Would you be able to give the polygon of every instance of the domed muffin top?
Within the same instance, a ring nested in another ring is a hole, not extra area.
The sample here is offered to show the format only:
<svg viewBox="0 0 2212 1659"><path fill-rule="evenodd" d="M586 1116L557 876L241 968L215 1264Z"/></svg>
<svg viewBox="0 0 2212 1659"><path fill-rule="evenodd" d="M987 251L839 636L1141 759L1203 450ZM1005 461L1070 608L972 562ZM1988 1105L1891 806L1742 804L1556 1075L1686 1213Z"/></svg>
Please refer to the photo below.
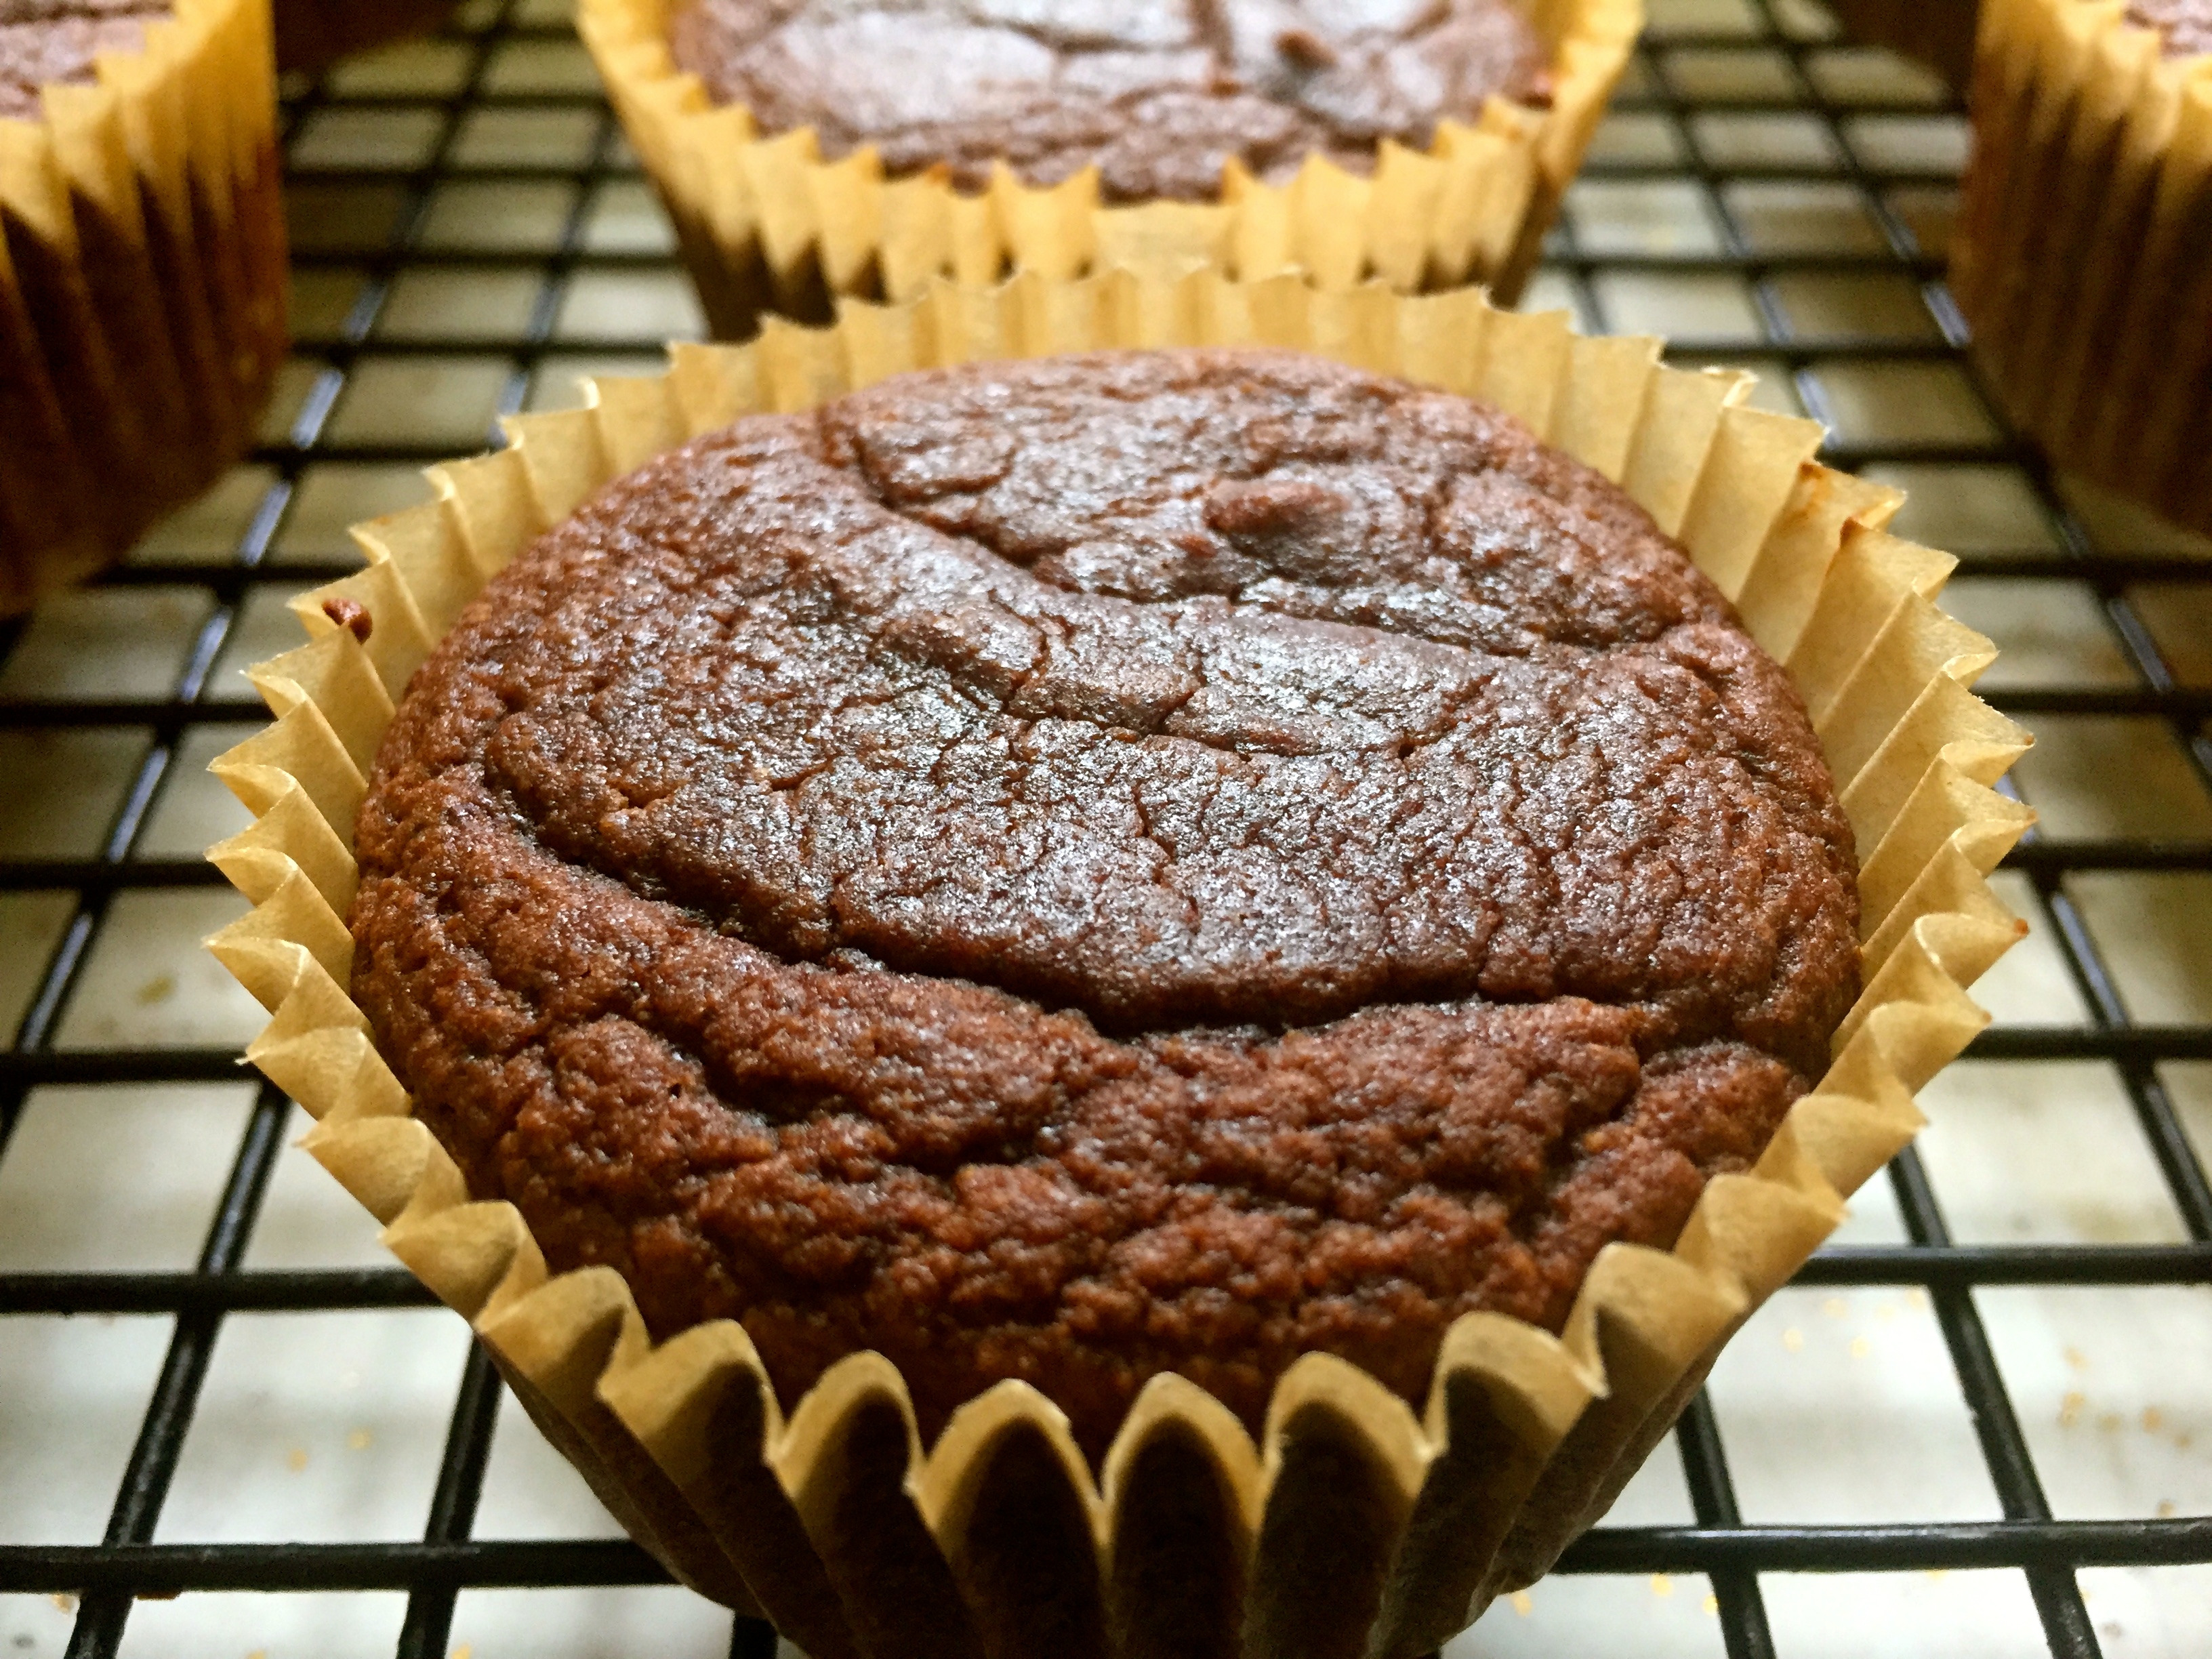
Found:
<svg viewBox="0 0 2212 1659"><path fill-rule="evenodd" d="M1302 1350L1331 1347L1415 1395L1450 1318L1486 1306L1556 1327L1604 1242L1670 1243L1711 1174L1746 1165L1813 1077L1857 986L1851 836L1798 697L1710 584L1621 491L1477 403L1289 353L1188 350L996 363L901 378L800 415L744 419L611 485L490 582L410 687L380 754L360 825L356 991L386 1053L479 1193L518 1201L556 1265L619 1264L656 1329L738 1315L787 1389L864 1346L898 1361L928 1419L1005 1375L1037 1382L1098 1446L1146 1375L1182 1370L1255 1419L1272 1378Z"/></svg>
<svg viewBox="0 0 2212 1659"><path fill-rule="evenodd" d="M895 175L942 163L964 188L981 189L999 158L1030 185L1050 185L1096 164L1108 200L1213 198L1231 156L1272 181L1285 180L1311 152L1364 173L1385 137L1425 149L1440 118L1472 121L1492 94L1536 103L1549 97L1543 46L1511 0L1367 0L1326 4L1273 0L688 0L671 18L670 43L678 67L698 75L717 101L742 103L769 133L812 126L830 158L872 143Z"/></svg>

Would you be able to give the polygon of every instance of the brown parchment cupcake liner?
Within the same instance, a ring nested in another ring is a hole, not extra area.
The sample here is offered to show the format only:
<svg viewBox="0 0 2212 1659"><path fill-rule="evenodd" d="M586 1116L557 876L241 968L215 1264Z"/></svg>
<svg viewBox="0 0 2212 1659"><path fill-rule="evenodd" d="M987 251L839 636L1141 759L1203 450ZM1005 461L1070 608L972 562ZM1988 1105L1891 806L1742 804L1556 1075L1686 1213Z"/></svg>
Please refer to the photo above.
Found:
<svg viewBox="0 0 2212 1659"><path fill-rule="evenodd" d="M734 1607L763 1613L815 1656L1421 1655L1462 1629L1496 1595L1533 1580L1608 1504L1747 1314L1787 1279L1844 1214L1843 1200L1910 1139L1922 1121L1912 1096L1986 1021L1962 989L2024 931L1983 879L2033 816L1990 787L2028 740L1968 689L1995 653L1933 603L1954 561L1882 532L1899 495L1814 463L1820 428L1746 406L1748 375L1663 369L1654 339L1575 337L1560 315L1497 312L1475 291L1402 299L1379 284L1332 293L1286 276L1242 286L1206 270L1168 281L1120 270L1069 283L1025 275L994 289L940 285L900 307L850 303L830 330L773 321L751 345L675 346L665 376L598 381L588 410L516 419L507 450L431 470L435 501L356 528L367 568L296 601L311 642L251 671L277 719L214 766L258 820L210 854L256 907L210 946L274 1015L248 1056L320 1121L304 1144L384 1224L389 1248L475 1328L531 1412L635 1535L687 1583ZM653 1346L620 1276L603 1266L555 1276L512 1205L472 1200L348 1000L353 825L376 746L410 677L483 582L599 485L747 411L798 410L914 367L1100 347L1249 343L1288 345L1489 398L1625 486L1728 592L1805 694L1862 849L1865 991L1837 1035L1827 1077L1795 1105L1753 1170L1713 1179L1671 1252L1615 1243L1597 1256L1562 1333L1476 1312L1451 1326L1419 1410L1343 1359L1308 1354L1279 1380L1257 1443L1218 1401L1172 1374L1146 1385L1094 1478L1051 1401L1016 1381L972 1399L925 1449L901 1374L878 1354L849 1356L785 1413L741 1325L705 1322ZM365 644L321 609L343 597L374 618Z"/></svg>
<svg viewBox="0 0 2212 1659"><path fill-rule="evenodd" d="M811 128L763 138L743 106L714 105L696 76L677 70L666 41L670 0L579 0L577 22L629 137L667 207L714 336L747 338L764 313L826 322L838 298L914 299L941 276L981 285L1017 269L1063 280L1124 264L1164 276L1206 263L1247 281L1297 270L1324 289L1346 289L1377 277L1403 294L1481 283L1505 301L1518 295L1642 27L1644 0L1521 0L1539 35L1553 50L1553 100L1542 111L1492 97L1473 123L1443 121L1426 151L1383 142L1371 178L1312 157L1288 185L1270 187L1232 164L1218 202L1102 205L1094 173L1084 173L1054 187L1030 188L1001 167L988 191L967 195L932 173L889 179L872 149L824 163Z"/></svg>
<svg viewBox="0 0 2212 1659"><path fill-rule="evenodd" d="M2008 414L2060 467L2130 495L2186 526L2212 532L2212 56L2166 59L2156 33L2125 23L2121 6L2069 0L1985 0L1970 99L1974 138L1951 256L1951 288L1974 333L1974 356Z"/></svg>
<svg viewBox="0 0 2212 1659"><path fill-rule="evenodd" d="M286 276L268 0L177 0L173 18L148 26L143 52L100 58L94 84L46 87L40 121L0 120L0 615L25 609L40 595L118 556L157 516L194 495L245 451L286 345Z"/></svg>
<svg viewBox="0 0 2212 1659"><path fill-rule="evenodd" d="M1847 39L1890 49L1936 71L1955 91L1965 92L1972 70L1978 0L1829 0L1829 5Z"/></svg>
<svg viewBox="0 0 2212 1659"><path fill-rule="evenodd" d="M318 70L348 54L437 28L457 7L459 0L274 0L274 21L276 62L280 70Z"/></svg>

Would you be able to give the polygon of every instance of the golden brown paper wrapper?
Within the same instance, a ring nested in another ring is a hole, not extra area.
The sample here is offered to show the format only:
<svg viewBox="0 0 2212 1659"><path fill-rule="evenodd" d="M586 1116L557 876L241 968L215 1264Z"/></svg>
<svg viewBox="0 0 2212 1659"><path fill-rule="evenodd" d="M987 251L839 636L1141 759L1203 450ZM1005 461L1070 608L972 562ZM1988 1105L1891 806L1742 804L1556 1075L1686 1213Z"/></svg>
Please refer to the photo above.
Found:
<svg viewBox="0 0 2212 1659"><path fill-rule="evenodd" d="M1970 100L1974 138L1952 252L1950 285L1974 333L1974 356L2007 413L2058 465L2131 497L2191 529L2212 532L2212 56L2166 59L2155 33L2126 24L2121 5L2063 0L1984 0Z"/></svg>
<svg viewBox="0 0 2212 1659"><path fill-rule="evenodd" d="M118 557L158 515L195 495L245 451L285 348L286 276L268 0L178 0L173 19L149 26L143 52L101 58L94 85L46 87L40 121L0 120L0 615L27 609L40 595Z"/></svg>
<svg viewBox="0 0 2212 1659"><path fill-rule="evenodd" d="M672 0L580 0L577 21L630 141L668 208L715 337L748 338L764 313L824 322L842 297L905 301L944 276L977 285L1019 270L1064 280L1125 264L1164 276L1204 263L1249 281L1296 270L1325 289L1346 289L1378 278L1402 294L1481 283L1510 302L1523 284L1643 25L1643 0L1517 0L1553 53L1554 100L1546 111L1492 98L1473 124L1443 121L1425 152L1385 141L1370 178L1313 157L1289 185L1273 188L1231 167L1218 202L1103 206L1090 172L1049 188L1029 188L1002 167L988 191L969 196L930 174L890 180L870 149L825 164L811 128L762 138L744 107L714 105L696 77L676 70L665 39Z"/></svg>
<svg viewBox="0 0 2212 1659"><path fill-rule="evenodd" d="M276 0L274 18L276 60L281 70L315 70L347 54L437 28L456 8L459 0Z"/></svg>
<svg viewBox="0 0 2212 1659"><path fill-rule="evenodd" d="M256 906L210 945L275 1016L249 1056L320 1120L306 1145L386 1225L389 1247L477 1329L527 1407L635 1534L684 1581L730 1606L765 1614L816 1659L843 1656L1425 1654L1469 1623L1495 1595L1534 1579L1601 1512L1679 1412L1729 1335L1829 1234L1849 1194L1916 1133L1914 1092L1986 1022L1962 990L2023 931L1983 880L2032 816L1990 787L2028 739L1967 689L1995 653L1932 602L1954 561L1882 533L1898 495L1813 463L1820 428L1746 406L1748 376L1660 368L1656 340L1574 337L1561 316L1497 312L1473 290L1404 300L1379 286L1328 293L1287 277L1239 286L1208 271L1160 281L1122 270L1068 284L1027 275L994 289L941 286L898 307L853 303L829 331L774 322L749 346L676 346L665 376L598 382L588 410L517 419L505 451L432 470L436 501L357 528L368 568L297 602L312 641L252 671L277 720L215 765L258 820L210 854ZM410 676L482 583L597 486L686 439L754 410L795 410L914 367L1088 348L1254 342L1291 346L1489 398L1625 485L1724 588L1804 691L1861 847L1866 990L1838 1035L1827 1077L1796 1104L1753 1170L1713 1179L1672 1252L1615 1243L1599 1255L1561 1334L1480 1312L1450 1328L1419 1412L1345 1360L1309 1354L1280 1379L1257 1444L1220 1402L1172 1374L1145 1388L1094 1480L1051 1401L1012 1381L969 1401L925 1449L900 1373L872 1352L847 1358L786 1415L742 1327L715 1321L652 1346L622 1279L604 1267L552 1277L516 1209L475 1200L375 1048L349 996L352 827L378 740ZM365 646L319 609L341 596L375 617Z"/></svg>
<svg viewBox="0 0 2212 1659"><path fill-rule="evenodd" d="M1887 48L1936 70L1955 90L1963 93L1968 85L1973 61L1978 0L1827 0L1845 35L1852 40Z"/></svg>

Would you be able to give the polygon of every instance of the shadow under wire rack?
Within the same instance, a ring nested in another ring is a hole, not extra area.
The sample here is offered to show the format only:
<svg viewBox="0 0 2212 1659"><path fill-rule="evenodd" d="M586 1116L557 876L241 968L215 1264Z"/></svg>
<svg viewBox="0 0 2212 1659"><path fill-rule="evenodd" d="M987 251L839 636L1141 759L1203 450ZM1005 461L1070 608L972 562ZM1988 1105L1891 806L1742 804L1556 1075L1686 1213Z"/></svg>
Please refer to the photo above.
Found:
<svg viewBox="0 0 2212 1659"><path fill-rule="evenodd" d="M1952 1074L1931 1134L1860 1196L1857 1218L1747 1329L1620 1508L1530 1595L1499 1606L1449 1653L2212 1653L2212 547L2058 478L2003 422L1975 380L1942 270L1965 125L1942 88L1884 54L1849 46L1810 0L1662 0L1526 303L1569 307L1583 330L1665 333L1674 361L1754 367L1767 404L1827 422L1830 460L1911 488L1904 532L1961 554L1952 605L2008 651L1984 693L2042 738L2017 785L2045 817L1999 878L2035 933L1984 993L1999 1017ZM368 1428L325 1454L285 1379L346 1364L345 1321L431 1318L423 1290L360 1248L299 1242L341 1212L286 1194L291 1103L237 1070L257 1019L195 954L236 903L198 850L232 826L203 766L262 714L233 671L292 641L283 599L351 568L342 526L416 497L414 468L494 441L498 416L564 401L578 373L644 368L700 323L661 221L557 2L472 0L443 34L286 89L298 345L252 459L98 585L0 633L0 757L20 786L0 816L0 1640L21 1653L456 1652L773 1654L773 1632L684 1599L609 1614L604 1598L666 1582L653 1560L603 1525L549 1537L500 1510L500 1454L531 1437L483 1355L450 1335L425 1344L441 1431L380 1453ZM170 1145L198 1149L101 1212L100 1148ZM286 1475L310 1482L309 1453L347 1473L320 1529L287 1522Z"/></svg>

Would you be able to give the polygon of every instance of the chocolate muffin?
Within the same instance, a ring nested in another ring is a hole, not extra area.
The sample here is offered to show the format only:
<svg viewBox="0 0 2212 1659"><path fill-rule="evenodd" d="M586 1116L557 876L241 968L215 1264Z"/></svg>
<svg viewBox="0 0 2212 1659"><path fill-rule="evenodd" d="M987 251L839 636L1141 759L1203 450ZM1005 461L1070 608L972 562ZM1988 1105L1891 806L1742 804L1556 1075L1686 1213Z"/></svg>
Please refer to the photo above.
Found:
<svg viewBox="0 0 2212 1659"><path fill-rule="evenodd" d="M1491 94L1537 105L1549 99L1548 52L1510 0L1391 0L1346 8L1273 0L1085 0L1055 6L993 0L690 0L669 21L669 44L678 68L696 74L716 101L744 105L766 133L812 127L829 158L872 143L893 175L942 165L963 188L981 189L1001 159L1026 183L1045 186L1096 165L1105 200L1213 200L1232 158L1269 182L1283 183L1313 153L1365 173L1385 138L1426 149L1440 118L1474 119Z"/></svg>
<svg viewBox="0 0 2212 1659"><path fill-rule="evenodd" d="M458 0L275 0L274 17L277 63L283 70L318 70L346 55L437 28L457 7Z"/></svg>
<svg viewBox="0 0 2212 1659"><path fill-rule="evenodd" d="M7 240L0 279L0 616L27 608L43 590L85 574L143 528L149 513L125 491L96 489L81 454L83 433L105 447L164 455L163 447L146 445L138 411L119 406L100 363L89 385L78 361L96 329L89 280L113 268L112 258L81 259L73 250L56 249L0 196L0 234ZM168 7L108 0L0 0L0 120L44 124L43 88L92 82L98 54L142 50L146 24L168 15ZM94 204L81 198L70 206L85 215L97 254L111 254L128 241ZM133 284L119 295L125 317L149 313L159 304L156 293Z"/></svg>
<svg viewBox="0 0 2212 1659"><path fill-rule="evenodd" d="M136 52L143 47L145 25L170 16L172 7L138 0L0 0L0 118L40 119L40 89L49 84L86 84L94 79L94 59L101 52Z"/></svg>
<svg viewBox="0 0 2212 1659"><path fill-rule="evenodd" d="M2128 24L2159 33L2162 54L2171 59L2212 54L2212 0L2130 0L2124 13Z"/></svg>
<svg viewBox="0 0 2212 1659"><path fill-rule="evenodd" d="M981 364L897 378L805 414L745 418L608 486L490 581L413 679L380 750L358 823L353 990L386 1056L478 1196L514 1201L556 1270L612 1263L659 1335L720 1316L742 1320L787 1401L848 1352L879 1350L905 1375L927 1432L996 1380L1024 1378L1060 1404L1095 1457L1148 1376L1180 1371L1256 1425L1273 1381L1302 1352L1337 1352L1418 1401L1449 1322L1486 1308L1557 1329L1607 1242L1671 1244L1711 1176L1748 1166L1826 1057L1858 984L1853 839L1798 695L1683 553L1616 487L1476 402L1291 353L1190 349Z"/></svg>
<svg viewBox="0 0 2212 1659"><path fill-rule="evenodd" d="M1970 102L1973 141L1950 246L1950 279L1984 381L2008 420L2038 443L2058 469L2103 485L2199 532L2212 532L2212 479L2202 439L2212 413L2212 166L2196 114L2212 40L2212 4L2206 0L2132 0L2124 10L2097 11L2065 0L1990 0L1984 11Z"/></svg>
<svg viewBox="0 0 2212 1659"><path fill-rule="evenodd" d="M265 0L180 0L173 7L131 0L0 0L0 119L10 123L15 161L0 184L0 615L14 612L123 553L158 517L198 494L243 453L284 351L286 277ZM101 81L97 62L105 56L138 58L131 72ZM50 121L45 89L94 88L58 103ZM189 104L196 119L174 118Z"/></svg>
<svg viewBox="0 0 2212 1659"><path fill-rule="evenodd" d="M1929 4L1921 0L1830 0L1830 7L1846 38L1891 50L1933 69L1956 91L1964 93L1971 78L1980 0L1941 0L1941 3Z"/></svg>

